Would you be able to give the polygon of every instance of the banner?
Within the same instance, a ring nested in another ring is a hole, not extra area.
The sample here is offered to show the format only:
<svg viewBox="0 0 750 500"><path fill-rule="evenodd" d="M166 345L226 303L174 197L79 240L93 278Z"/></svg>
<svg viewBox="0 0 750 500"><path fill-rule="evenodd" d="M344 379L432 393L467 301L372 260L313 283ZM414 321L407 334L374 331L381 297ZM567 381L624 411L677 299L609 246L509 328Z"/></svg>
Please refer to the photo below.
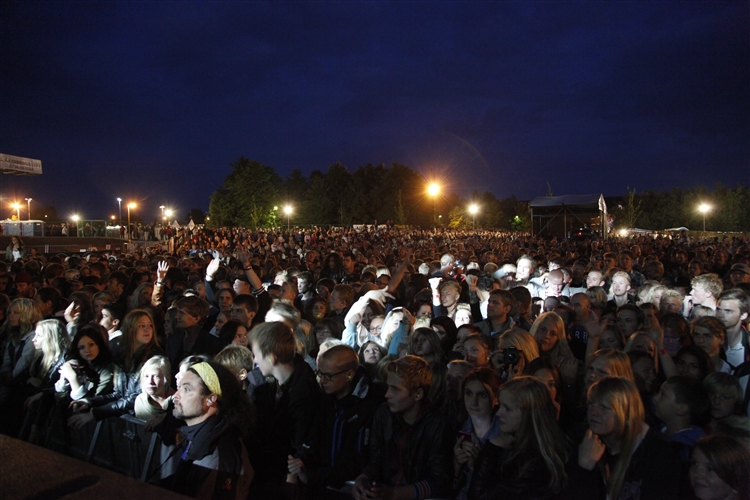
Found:
<svg viewBox="0 0 750 500"><path fill-rule="evenodd" d="M0 153L0 171L5 174L22 175L42 175L42 167L41 160L19 157Z"/></svg>

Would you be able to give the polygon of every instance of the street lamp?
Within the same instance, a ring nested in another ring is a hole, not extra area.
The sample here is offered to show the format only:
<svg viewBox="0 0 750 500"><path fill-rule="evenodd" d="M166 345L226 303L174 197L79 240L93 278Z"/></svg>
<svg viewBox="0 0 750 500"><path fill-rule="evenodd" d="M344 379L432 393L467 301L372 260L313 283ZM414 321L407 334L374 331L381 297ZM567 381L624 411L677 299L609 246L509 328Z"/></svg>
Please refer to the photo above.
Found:
<svg viewBox="0 0 750 500"><path fill-rule="evenodd" d="M469 206L469 211L472 215L472 228L474 231L475 227L475 216L478 211L478 206L475 204L473 204Z"/></svg>
<svg viewBox="0 0 750 500"><path fill-rule="evenodd" d="M164 216L165 206L163 205L162 204L159 208L161 209L162 214L162 218L164 221Z"/></svg>
<svg viewBox="0 0 750 500"><path fill-rule="evenodd" d="M131 226L130 218L131 214L131 209L137 208L135 207L138 206L134 203L130 203L127 205L128 213L128 225L127 229L128 233L128 241L132 241Z"/></svg>
<svg viewBox="0 0 750 500"><path fill-rule="evenodd" d="M121 227L122 223L122 214L121 205L122 199L118 197L117 199L118 203L119 211L119 224Z"/></svg>
<svg viewBox="0 0 750 500"><path fill-rule="evenodd" d="M167 218L172 216L173 212L171 209L166 209L166 211L164 212Z"/></svg>
<svg viewBox="0 0 750 500"><path fill-rule="evenodd" d="M81 218L77 215L72 215L71 219L73 220L75 224L76 236L77 237L79 236L78 229L78 222L80 219Z"/></svg>
<svg viewBox="0 0 750 500"><path fill-rule="evenodd" d="M698 207L699 211L703 214L703 230L705 233L706 229L706 213L711 210L712 207L710 205L703 203Z"/></svg>
<svg viewBox="0 0 750 500"><path fill-rule="evenodd" d="M288 230L289 232L290 226L290 216L293 211L293 210L292 206L288 205L286 205L283 210L284 210L284 212L287 216Z"/></svg>
<svg viewBox="0 0 750 500"><path fill-rule="evenodd" d="M12 204L13 210L14 208L17 212L17 220L21 221L20 220L20 204L16 202Z"/></svg>
<svg viewBox="0 0 750 500"><path fill-rule="evenodd" d="M25 202L26 200L28 204L28 220L31 220L30 204L32 200L32 198L25 198Z"/></svg>
<svg viewBox="0 0 750 500"><path fill-rule="evenodd" d="M435 217L436 213L436 201L437 197L440 192L440 186L436 183L429 183L427 190L428 194L432 197L433 201L433 224L435 225L436 221Z"/></svg>

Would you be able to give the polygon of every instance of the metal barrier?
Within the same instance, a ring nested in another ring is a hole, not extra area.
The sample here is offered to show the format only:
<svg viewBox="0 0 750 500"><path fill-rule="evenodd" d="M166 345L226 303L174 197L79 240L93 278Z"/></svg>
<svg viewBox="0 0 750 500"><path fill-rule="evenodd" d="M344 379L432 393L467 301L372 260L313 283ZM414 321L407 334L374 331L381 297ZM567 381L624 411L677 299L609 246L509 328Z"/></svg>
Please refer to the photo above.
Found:
<svg viewBox="0 0 750 500"><path fill-rule="evenodd" d="M144 431L145 422L126 414L118 418L109 418L90 424L79 430L71 429L58 414L53 419L47 438L45 447L137 479L145 483L161 464L161 459L167 454L162 451L163 446L158 434ZM168 472L169 468L160 472Z"/></svg>

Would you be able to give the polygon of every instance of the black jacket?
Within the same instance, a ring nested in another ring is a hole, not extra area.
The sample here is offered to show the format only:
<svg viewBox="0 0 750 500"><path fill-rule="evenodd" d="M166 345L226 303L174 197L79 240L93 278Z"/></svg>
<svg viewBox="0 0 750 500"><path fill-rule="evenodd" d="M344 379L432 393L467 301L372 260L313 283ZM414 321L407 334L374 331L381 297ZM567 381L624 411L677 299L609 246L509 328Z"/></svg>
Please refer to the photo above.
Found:
<svg viewBox="0 0 750 500"><path fill-rule="evenodd" d="M241 438L241 434L235 426L224 421L220 415L214 415L199 424L183 427L180 431L182 438L176 452L180 459L175 474L164 481L168 488L179 493L197 498L230 499L246 499L254 473Z"/></svg>
<svg viewBox="0 0 750 500"><path fill-rule="evenodd" d="M257 414L257 429L250 446L251 460L256 471L258 479L273 484L284 484L286 477L288 455L302 457L305 451L303 446L314 423L314 416L319 405L320 391L315 375L310 367L298 354L294 360L295 369L290 378L279 388L277 382L260 384L253 393ZM277 398L277 388L280 393Z"/></svg>
<svg viewBox="0 0 750 500"><path fill-rule="evenodd" d="M407 424L400 415L392 414L386 402L376 412L371 433L370 460L363 472L370 480L385 483L392 486L414 485L419 498L442 497L449 495L453 474L452 465L454 440L446 417L435 408L430 405L424 408L413 425Z"/></svg>
<svg viewBox="0 0 750 500"><path fill-rule="evenodd" d="M179 367L179 363L185 358L191 355L197 355L202 354L212 357L221 350L220 340L209 333L202 330L197 324L194 328L199 331L198 335L190 351L184 350L184 341L187 331L183 330L174 333L167 338L165 349L167 358L168 358L173 369Z"/></svg>
<svg viewBox="0 0 750 500"><path fill-rule="evenodd" d="M312 487L322 487L331 486L339 489L346 481L355 480L367 463L369 456L370 435L374 414L384 401L386 388L384 384L373 382L361 366L354 382L354 388L351 394L339 399L332 395L323 395L316 419L316 424L308 440L310 450L304 450L302 458L308 470L308 485Z"/></svg>

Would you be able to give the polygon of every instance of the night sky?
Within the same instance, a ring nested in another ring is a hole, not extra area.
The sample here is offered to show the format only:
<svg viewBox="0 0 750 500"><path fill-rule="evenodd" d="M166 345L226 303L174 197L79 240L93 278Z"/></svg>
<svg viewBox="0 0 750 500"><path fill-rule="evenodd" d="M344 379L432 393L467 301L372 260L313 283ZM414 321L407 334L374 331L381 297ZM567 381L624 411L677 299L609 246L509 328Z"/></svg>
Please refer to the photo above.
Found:
<svg viewBox="0 0 750 500"><path fill-rule="evenodd" d="M627 188L665 190L677 187L750 184L750 2L529 2L475 3L453 2L5 2L0 3L0 152L42 160L44 175L35 177L0 176L0 219L11 215L7 200L33 197L33 203L53 204L62 217L74 213L99 220L117 212L117 197L138 202L143 216L151 221L163 204L185 213L192 207L208 209L209 197L230 171L230 164L242 155L274 167L284 177L295 167L307 174L340 161L353 171L359 165L401 162L428 176L441 176L460 197L488 189L501 199L513 194L523 200L547 194L547 181L556 195L595 193L620 197Z"/></svg>

